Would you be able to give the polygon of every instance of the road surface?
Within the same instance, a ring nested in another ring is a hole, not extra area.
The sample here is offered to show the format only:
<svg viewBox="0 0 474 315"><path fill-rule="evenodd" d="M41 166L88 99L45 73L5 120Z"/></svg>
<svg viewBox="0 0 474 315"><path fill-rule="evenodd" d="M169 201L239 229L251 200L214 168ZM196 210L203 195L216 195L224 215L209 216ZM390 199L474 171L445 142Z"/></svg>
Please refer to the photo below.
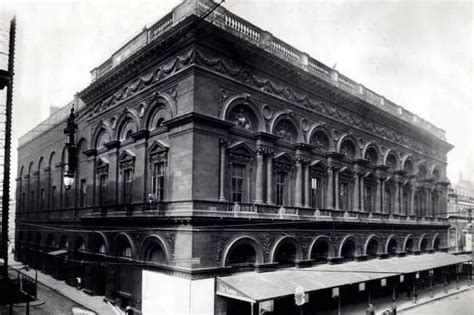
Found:
<svg viewBox="0 0 474 315"><path fill-rule="evenodd" d="M471 288L470 290L425 304L416 307L408 310L399 312L404 315L470 315L474 315L474 288Z"/></svg>

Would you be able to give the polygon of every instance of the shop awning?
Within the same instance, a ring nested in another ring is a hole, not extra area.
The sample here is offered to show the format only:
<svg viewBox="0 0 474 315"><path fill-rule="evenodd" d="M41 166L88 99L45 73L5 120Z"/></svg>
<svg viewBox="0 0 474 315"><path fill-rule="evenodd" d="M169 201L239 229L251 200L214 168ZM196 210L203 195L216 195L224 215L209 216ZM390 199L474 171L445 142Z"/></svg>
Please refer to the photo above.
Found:
<svg viewBox="0 0 474 315"><path fill-rule="evenodd" d="M67 250L61 249L57 249L59 250L55 250L47 253L50 255L55 256L57 256L64 255L68 253Z"/></svg>
<svg viewBox="0 0 474 315"><path fill-rule="evenodd" d="M247 272L225 277L219 277L217 281L217 294L223 296L250 302L256 302L278 298L294 294L296 287L301 286L308 292L378 279L456 264L462 263L470 259L464 256L457 256L445 253L435 253L422 255L372 260L361 262L352 262L336 265L322 265L306 268L289 268L265 273Z"/></svg>

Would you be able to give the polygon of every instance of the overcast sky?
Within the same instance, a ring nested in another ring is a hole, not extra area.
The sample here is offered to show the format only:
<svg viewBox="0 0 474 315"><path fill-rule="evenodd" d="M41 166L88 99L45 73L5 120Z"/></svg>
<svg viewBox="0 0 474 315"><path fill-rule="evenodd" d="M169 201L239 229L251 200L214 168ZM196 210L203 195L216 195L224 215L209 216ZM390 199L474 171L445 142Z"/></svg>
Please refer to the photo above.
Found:
<svg viewBox="0 0 474 315"><path fill-rule="evenodd" d="M474 180L473 75L473 3L468 1L328 1L227 0L224 5L233 12L331 67L335 64L338 71L447 131L447 140L456 147L448 155L448 177L453 182L457 182L461 170L466 178ZM18 137L49 116L49 105L62 106L72 100L74 94L90 84L90 70L99 65L145 26L151 24L166 14L181 1L147 0L113 1L108 0L80 1L43 1L1 0L0 5L1 28L6 26L6 17L16 14L18 23L13 145L15 149ZM13 172L15 178L16 165Z"/></svg>

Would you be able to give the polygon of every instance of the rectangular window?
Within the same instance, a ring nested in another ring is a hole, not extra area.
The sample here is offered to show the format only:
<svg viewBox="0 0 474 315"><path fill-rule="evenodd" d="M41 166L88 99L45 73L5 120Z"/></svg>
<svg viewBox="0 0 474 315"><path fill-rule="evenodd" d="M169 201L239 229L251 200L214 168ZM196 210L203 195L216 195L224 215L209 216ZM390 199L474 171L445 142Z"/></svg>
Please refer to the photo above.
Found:
<svg viewBox="0 0 474 315"><path fill-rule="evenodd" d="M131 201L132 186L133 180L133 170L131 169L125 169L123 172L123 203L130 203Z"/></svg>
<svg viewBox="0 0 474 315"><path fill-rule="evenodd" d="M245 168L243 165L233 165L232 168L232 202L242 202L243 200L243 191Z"/></svg>
<svg viewBox="0 0 474 315"><path fill-rule="evenodd" d="M341 183L339 189L339 205L342 210L349 210L349 188L348 183Z"/></svg>
<svg viewBox="0 0 474 315"><path fill-rule="evenodd" d="M285 181L286 174L282 172L277 172L276 177L276 204L279 205L284 205L285 199L284 197Z"/></svg>
<svg viewBox="0 0 474 315"><path fill-rule="evenodd" d="M51 205L50 207L51 209L55 209L56 207L56 186L52 186L51 191Z"/></svg>
<svg viewBox="0 0 474 315"><path fill-rule="evenodd" d="M311 194L312 204L313 208L317 208L318 209L322 208L322 179L320 178L314 178L314 176L311 180Z"/></svg>
<svg viewBox="0 0 474 315"><path fill-rule="evenodd" d="M164 200L164 195L165 173L165 165L164 161L159 163L155 163L153 166L152 187L152 192L156 197L157 200L160 201Z"/></svg>
<svg viewBox="0 0 474 315"><path fill-rule="evenodd" d="M409 215L409 194L407 192L403 192L403 210L405 215Z"/></svg>
<svg viewBox="0 0 474 315"><path fill-rule="evenodd" d="M105 198L107 193L107 189L108 181L107 174L101 174L99 177L99 204L101 205L105 204Z"/></svg>
<svg viewBox="0 0 474 315"><path fill-rule="evenodd" d="M384 206L385 213L392 213L392 192L390 189L386 189L385 191L385 195Z"/></svg>
<svg viewBox="0 0 474 315"><path fill-rule="evenodd" d="M366 186L365 189L365 204L364 202L365 207L365 211L370 212L372 212L373 206L373 202L372 187L368 186Z"/></svg>
<svg viewBox="0 0 474 315"><path fill-rule="evenodd" d="M83 208L85 207L86 199L86 179L81 179L80 186L80 207Z"/></svg>

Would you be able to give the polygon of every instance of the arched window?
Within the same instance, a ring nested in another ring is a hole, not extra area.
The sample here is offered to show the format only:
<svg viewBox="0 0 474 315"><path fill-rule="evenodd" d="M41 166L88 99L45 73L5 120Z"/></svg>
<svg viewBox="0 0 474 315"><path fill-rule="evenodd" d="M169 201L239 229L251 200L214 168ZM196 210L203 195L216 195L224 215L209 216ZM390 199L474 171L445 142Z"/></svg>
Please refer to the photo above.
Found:
<svg viewBox="0 0 474 315"><path fill-rule="evenodd" d="M123 122L120 133L119 138L120 141L123 141L129 139L133 133L137 132L137 127L131 118L129 118Z"/></svg>
<svg viewBox="0 0 474 315"><path fill-rule="evenodd" d="M120 238L118 241L116 249L116 256L119 257L128 258L132 258L132 248L129 242L124 238Z"/></svg>
<svg viewBox="0 0 474 315"><path fill-rule="evenodd" d="M233 123L242 128L251 131L258 131L258 121L252 110L249 109L247 105L241 104L232 108L228 116L228 120Z"/></svg>
<svg viewBox="0 0 474 315"><path fill-rule="evenodd" d="M410 160L406 160L404 164L403 170L405 171L407 175L412 175L413 171L413 165L411 161Z"/></svg>
<svg viewBox="0 0 474 315"><path fill-rule="evenodd" d="M427 251L428 243L427 239L425 237L421 240L420 245L420 250L421 252L425 252Z"/></svg>
<svg viewBox="0 0 474 315"><path fill-rule="evenodd" d="M365 154L364 159L368 160L372 165L377 165L378 161L378 156L377 152L373 147L369 147L366 151Z"/></svg>
<svg viewBox="0 0 474 315"><path fill-rule="evenodd" d="M289 240L282 240L277 246L275 250L274 257L274 262L278 263L280 265L294 265L298 257L297 258L298 252L297 245L293 242Z"/></svg>
<svg viewBox="0 0 474 315"><path fill-rule="evenodd" d="M389 169L389 170L393 172L396 168L397 162L395 155L390 153L387 157L386 164L386 165Z"/></svg>
<svg viewBox="0 0 474 315"><path fill-rule="evenodd" d="M405 245L404 251L408 254L412 253L414 248L413 249L414 245L414 242L412 238L411 237L406 240Z"/></svg>
<svg viewBox="0 0 474 315"><path fill-rule="evenodd" d="M297 139L297 136L298 132L296 128L292 122L290 120L286 119L281 119L276 125L274 129L274 133L284 141L290 143L295 143Z"/></svg>
<svg viewBox="0 0 474 315"><path fill-rule="evenodd" d="M310 144L314 146L320 151L325 152L329 150L329 146L330 144L329 139L325 132L321 131L322 130L318 130L313 133L313 134L310 140Z"/></svg>
<svg viewBox="0 0 474 315"><path fill-rule="evenodd" d="M340 153L346 155L346 157L350 158L354 158L356 153L356 149L354 143L350 140L346 139L346 141L345 139L341 145L340 152Z"/></svg>

